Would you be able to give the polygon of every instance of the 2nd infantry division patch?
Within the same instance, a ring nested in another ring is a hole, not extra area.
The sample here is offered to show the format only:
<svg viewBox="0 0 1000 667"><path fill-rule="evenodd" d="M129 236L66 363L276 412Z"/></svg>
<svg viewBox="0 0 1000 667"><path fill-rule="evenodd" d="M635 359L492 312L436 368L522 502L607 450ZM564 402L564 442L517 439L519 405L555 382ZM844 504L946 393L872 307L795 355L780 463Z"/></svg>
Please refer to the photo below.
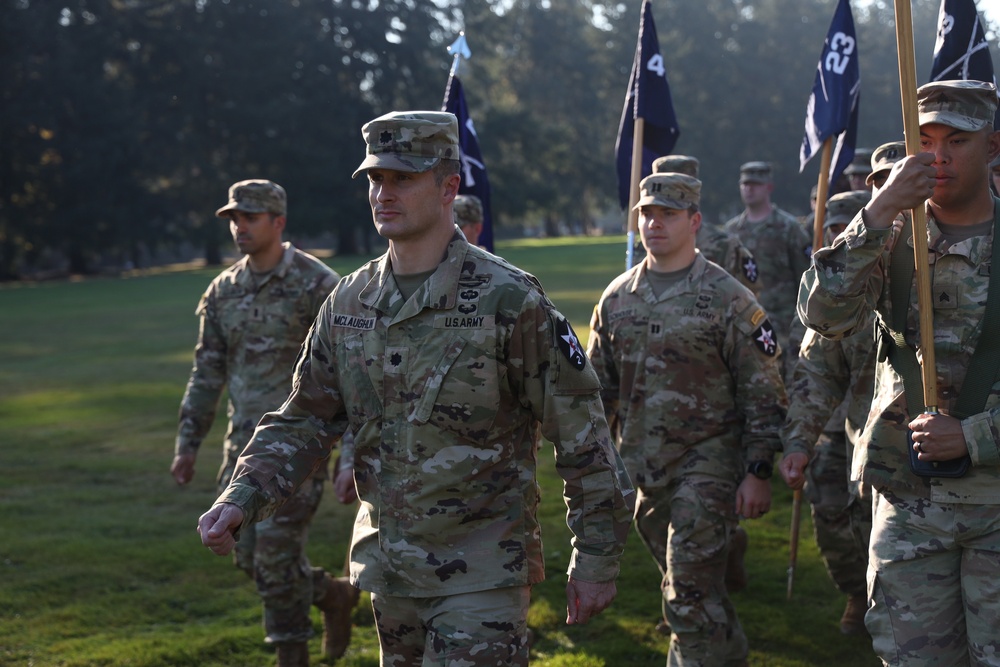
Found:
<svg viewBox="0 0 1000 667"><path fill-rule="evenodd" d="M560 318L556 324L556 330L558 346L564 355L577 370L582 370L586 365L586 355L576 335L568 321L564 318Z"/></svg>
<svg viewBox="0 0 1000 667"><path fill-rule="evenodd" d="M777 351L777 344L773 328L766 318L761 325L754 331L752 335L756 346L768 356L775 356Z"/></svg>

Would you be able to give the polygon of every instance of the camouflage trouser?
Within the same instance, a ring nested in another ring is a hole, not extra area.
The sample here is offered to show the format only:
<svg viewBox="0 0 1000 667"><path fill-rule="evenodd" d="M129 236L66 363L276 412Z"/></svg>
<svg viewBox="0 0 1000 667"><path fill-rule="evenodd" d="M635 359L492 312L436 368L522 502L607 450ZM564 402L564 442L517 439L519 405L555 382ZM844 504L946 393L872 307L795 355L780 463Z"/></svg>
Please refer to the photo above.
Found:
<svg viewBox="0 0 1000 667"><path fill-rule="evenodd" d="M323 478L315 478L304 483L279 509L275 515L243 530L234 552L234 563L255 580L263 605L263 622L266 642L301 642L309 639L313 634L310 611L316 593L323 589L315 585L325 574L323 568L312 568L305 552L310 522L321 500L324 482Z"/></svg>
<svg viewBox="0 0 1000 667"><path fill-rule="evenodd" d="M381 667L523 667L528 666L527 619L531 586L520 586L424 599L371 594L380 645Z"/></svg>
<svg viewBox="0 0 1000 667"><path fill-rule="evenodd" d="M731 480L702 475L685 475L664 488L637 490L636 521L637 532L664 573L661 585L664 603L664 614L672 630L668 666L718 667L742 663L748 655L747 640L727 592L724 580L731 538L738 524L734 509L737 484Z"/></svg>
<svg viewBox="0 0 1000 667"><path fill-rule="evenodd" d="M849 456L846 435L842 433L824 433L816 444L815 455L807 470L807 482L805 493L811 505L816 540L830 576L839 590L849 595L863 595L866 591L867 552L871 521L870 517L871 503L861 501L848 477Z"/></svg>
<svg viewBox="0 0 1000 667"><path fill-rule="evenodd" d="M1000 506L938 503L914 495L882 491L875 498L868 578L869 594L873 601L864 621L873 639L873 648L886 665L959 667L965 665L1000 665Z"/></svg>

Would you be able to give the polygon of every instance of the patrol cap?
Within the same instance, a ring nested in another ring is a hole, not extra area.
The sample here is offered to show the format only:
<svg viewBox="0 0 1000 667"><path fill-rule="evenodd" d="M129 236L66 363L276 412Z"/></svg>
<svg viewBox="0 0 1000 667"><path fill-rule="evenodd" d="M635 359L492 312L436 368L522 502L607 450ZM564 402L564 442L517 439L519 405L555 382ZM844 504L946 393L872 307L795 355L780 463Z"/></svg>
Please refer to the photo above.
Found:
<svg viewBox="0 0 1000 667"><path fill-rule="evenodd" d="M651 174L640 181L640 198L632 210L636 210L643 206L652 205L662 206L667 208L685 210L700 203L701 181L687 174L672 172Z"/></svg>
<svg viewBox="0 0 1000 667"><path fill-rule="evenodd" d="M837 224L848 224L870 200L872 194L866 190L855 190L836 194L827 201L824 225L825 229Z"/></svg>
<svg viewBox="0 0 1000 667"><path fill-rule="evenodd" d="M456 224L461 227L471 224L478 223L483 221L483 209L481 199L474 195L457 195L453 204L453 210Z"/></svg>
<svg viewBox="0 0 1000 667"><path fill-rule="evenodd" d="M772 168L769 162L757 161L753 161L742 164L740 168L740 184L747 183L772 183Z"/></svg>
<svg viewBox="0 0 1000 667"><path fill-rule="evenodd" d="M866 175L870 173L872 168L870 163L873 152L871 148L856 148L852 162L845 168L844 173L849 176L852 175Z"/></svg>
<svg viewBox="0 0 1000 667"><path fill-rule="evenodd" d="M901 141L897 141L884 144L875 149L871 157L871 172L866 178L866 183L869 187L873 184L875 177L885 171L891 170L893 164L907 155L905 142Z"/></svg>
<svg viewBox="0 0 1000 667"><path fill-rule="evenodd" d="M992 123L998 101L996 87L991 83L967 80L948 80L925 84L917 89L917 100L919 121L920 125L935 123L946 125L964 131L976 131Z"/></svg>
<svg viewBox="0 0 1000 667"><path fill-rule="evenodd" d="M653 173L661 173L670 172L686 174L695 178L699 177L699 160L692 156L675 154L661 157L654 160L652 164L652 169Z"/></svg>
<svg viewBox="0 0 1000 667"><path fill-rule="evenodd" d="M231 211L240 211L250 213L261 213L266 212L281 215L286 215L287 207L287 198L285 190L279 185L269 180L257 179L239 181L229 188L229 202L215 212L217 217L228 218Z"/></svg>
<svg viewBox="0 0 1000 667"><path fill-rule="evenodd" d="M368 122L361 128L366 144L366 158L354 172L352 178L371 168L381 168L414 173L424 172L434 167L442 159L460 160L457 117L449 112L425 111L404 111L388 113Z"/></svg>

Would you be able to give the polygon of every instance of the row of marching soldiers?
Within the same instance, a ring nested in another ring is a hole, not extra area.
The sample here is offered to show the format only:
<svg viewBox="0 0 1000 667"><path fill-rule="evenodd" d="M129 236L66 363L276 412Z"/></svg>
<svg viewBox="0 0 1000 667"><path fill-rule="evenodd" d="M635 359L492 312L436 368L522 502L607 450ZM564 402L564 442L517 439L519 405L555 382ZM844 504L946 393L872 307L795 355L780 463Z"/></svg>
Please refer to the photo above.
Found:
<svg viewBox="0 0 1000 667"><path fill-rule="evenodd" d="M1000 134L992 127L998 97L993 84L952 80L924 85L918 92L921 152L908 158L904 142L885 143L870 154L862 187L833 195L826 203L823 248L811 254L811 229L770 203L770 165L753 161L741 167L740 190L746 209L720 231L700 225L697 160L687 156L661 157L641 184L639 229L647 254L644 262L609 285L594 313L589 352L602 380L605 405L617 415L622 457L637 489L636 527L663 573L664 619L657 628L672 635L668 665L745 665L748 646L728 594L747 586L742 559L748 543L738 519L759 517L769 510L773 454L781 448L780 473L792 489L807 488L819 548L836 587L848 597L839 628L845 634L869 633L876 653L886 665L1000 665L1000 398L1000 286L991 289L1000 207L990 188L1000 187ZM927 206L929 264L939 411L924 413L913 243L908 210ZM665 433L668 439L686 439L665 472L660 464ZM691 253L684 243L694 234L699 252ZM731 459L733 441L744 458Z"/></svg>

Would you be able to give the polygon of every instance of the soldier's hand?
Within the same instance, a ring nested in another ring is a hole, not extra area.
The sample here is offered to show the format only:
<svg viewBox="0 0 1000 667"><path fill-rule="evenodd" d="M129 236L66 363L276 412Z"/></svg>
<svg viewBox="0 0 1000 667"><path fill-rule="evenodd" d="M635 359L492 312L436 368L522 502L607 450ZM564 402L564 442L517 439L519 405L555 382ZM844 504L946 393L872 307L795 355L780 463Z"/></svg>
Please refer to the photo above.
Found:
<svg viewBox="0 0 1000 667"><path fill-rule="evenodd" d="M591 617L595 616L609 606L616 596L617 592L616 585L614 581L596 583L583 581L570 577L567 583L566 591L567 599L567 624L586 624Z"/></svg>
<svg viewBox="0 0 1000 667"><path fill-rule="evenodd" d="M196 454L177 454L174 458L170 470L171 474L178 485L186 485L193 479L195 472L195 466Z"/></svg>
<svg viewBox="0 0 1000 667"><path fill-rule="evenodd" d="M244 521L244 513L242 509L230 503L221 503L215 505L199 518L197 529L201 537L203 544L217 555L225 555L231 552L236 543L234 533Z"/></svg>
<svg viewBox="0 0 1000 667"><path fill-rule="evenodd" d="M944 414L921 414L910 422L908 426L913 432L913 448L918 454L918 459L922 461L944 461L959 458L968 453L968 448L960 420Z"/></svg>
<svg viewBox="0 0 1000 667"><path fill-rule="evenodd" d="M357 500L357 494L354 479L353 468L347 468L341 469L338 467L334 477L334 489L336 496L341 503L346 504L350 504Z"/></svg>
<svg viewBox="0 0 1000 667"><path fill-rule="evenodd" d="M782 477L789 488L793 490L798 490L803 488L805 481L805 470L809 462L809 458L806 454L799 452L795 452L783 456L779 464L779 471Z"/></svg>
<svg viewBox="0 0 1000 667"><path fill-rule="evenodd" d="M751 474L747 474L737 491L735 512L740 516L751 519L756 519L761 517L769 511L771 502L771 489L769 480L763 480Z"/></svg>
<svg viewBox="0 0 1000 667"><path fill-rule="evenodd" d="M917 208L932 196L936 181L936 169L932 166L936 156L931 153L920 153L902 159L895 163L885 184L865 207L867 226L884 229L890 226L901 211Z"/></svg>

